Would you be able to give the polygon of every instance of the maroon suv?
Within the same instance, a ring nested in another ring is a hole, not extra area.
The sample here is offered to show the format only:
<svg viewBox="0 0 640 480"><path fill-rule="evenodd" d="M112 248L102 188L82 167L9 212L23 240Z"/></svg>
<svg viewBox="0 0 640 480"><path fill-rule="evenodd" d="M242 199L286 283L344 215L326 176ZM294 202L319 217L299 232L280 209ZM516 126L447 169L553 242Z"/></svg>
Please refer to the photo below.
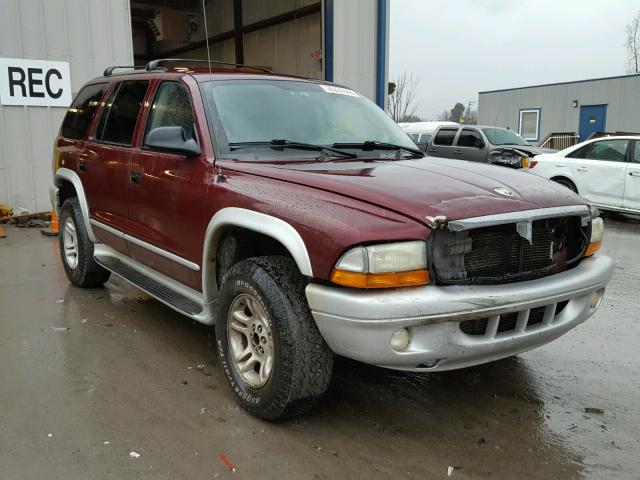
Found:
<svg viewBox="0 0 640 480"><path fill-rule="evenodd" d="M145 69L119 74L110 69L79 91L55 140L53 202L59 213L61 255L66 272L73 285L91 288L105 283L112 271L184 315L206 324L215 324L220 361L237 400L250 412L268 420L297 414L310 407L329 386L334 354L393 369L427 372L461 368L511 356L552 341L588 318L599 306L614 263L596 252L603 238L603 223L586 201L563 187L527 173L477 163L424 157L404 132L376 105L352 90L329 83L262 72L245 67L201 69L154 60Z"/></svg>

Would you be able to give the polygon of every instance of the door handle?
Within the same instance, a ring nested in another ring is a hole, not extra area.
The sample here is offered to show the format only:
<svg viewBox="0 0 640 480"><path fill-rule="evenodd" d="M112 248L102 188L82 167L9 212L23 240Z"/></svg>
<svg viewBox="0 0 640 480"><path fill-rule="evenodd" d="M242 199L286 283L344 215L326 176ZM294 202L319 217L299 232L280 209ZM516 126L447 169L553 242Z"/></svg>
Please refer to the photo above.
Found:
<svg viewBox="0 0 640 480"><path fill-rule="evenodd" d="M79 160L78 165L78 170L82 172L86 172L87 170L86 161L84 160Z"/></svg>
<svg viewBox="0 0 640 480"><path fill-rule="evenodd" d="M433 148L431 148L427 150L431 153L436 153L437 151L437 149Z"/></svg>
<svg viewBox="0 0 640 480"><path fill-rule="evenodd" d="M576 170L584 172L588 171L590 170L586 167L577 167Z"/></svg>
<svg viewBox="0 0 640 480"><path fill-rule="evenodd" d="M628 175L633 176L640 177L640 171L633 171L628 173L630 174Z"/></svg>
<svg viewBox="0 0 640 480"><path fill-rule="evenodd" d="M140 184L141 182L142 176L140 172L136 171L130 171L130 177L131 183L136 184Z"/></svg>
<svg viewBox="0 0 640 480"><path fill-rule="evenodd" d="M457 154L462 154L462 151L459 149L457 149L452 153Z"/></svg>

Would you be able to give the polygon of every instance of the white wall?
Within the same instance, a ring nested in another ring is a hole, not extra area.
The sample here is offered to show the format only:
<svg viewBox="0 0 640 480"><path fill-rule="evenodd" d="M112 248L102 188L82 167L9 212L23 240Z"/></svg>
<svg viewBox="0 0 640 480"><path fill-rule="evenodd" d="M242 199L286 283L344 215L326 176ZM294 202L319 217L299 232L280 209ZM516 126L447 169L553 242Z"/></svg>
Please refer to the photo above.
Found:
<svg viewBox="0 0 640 480"><path fill-rule="evenodd" d="M87 80L101 75L104 68L110 65L131 65L133 61L129 0L0 0L0 57L63 61L70 62L72 89L75 94ZM36 211L51 211L48 189L51 182L51 160L52 144L67 109L59 107L40 107L0 106L0 203Z"/></svg>
<svg viewBox="0 0 640 480"><path fill-rule="evenodd" d="M334 82L351 87L374 101L376 97L376 63L377 31L377 2L373 0L334 0Z"/></svg>

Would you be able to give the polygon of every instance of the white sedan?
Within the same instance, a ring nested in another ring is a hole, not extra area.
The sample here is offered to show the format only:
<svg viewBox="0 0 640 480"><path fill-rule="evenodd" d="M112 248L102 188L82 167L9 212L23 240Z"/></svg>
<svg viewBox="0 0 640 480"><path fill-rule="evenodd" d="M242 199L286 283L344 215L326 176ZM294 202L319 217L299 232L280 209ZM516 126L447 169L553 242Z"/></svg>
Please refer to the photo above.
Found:
<svg viewBox="0 0 640 480"><path fill-rule="evenodd" d="M531 162L529 172L555 181L573 190L600 209L632 213L640 213L640 136L615 136L586 141L555 153L537 155Z"/></svg>

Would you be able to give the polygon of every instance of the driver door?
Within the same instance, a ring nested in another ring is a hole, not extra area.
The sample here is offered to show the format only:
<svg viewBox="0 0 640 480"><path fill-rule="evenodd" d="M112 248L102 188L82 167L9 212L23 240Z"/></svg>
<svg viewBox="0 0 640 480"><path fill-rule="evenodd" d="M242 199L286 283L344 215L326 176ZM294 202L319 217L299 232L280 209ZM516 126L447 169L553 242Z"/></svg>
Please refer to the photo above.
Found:
<svg viewBox="0 0 640 480"><path fill-rule="evenodd" d="M186 84L176 81L163 81L155 84L151 106L147 106L146 123L140 129L143 133L131 156L128 194L131 225L128 247L133 258L150 267L196 289L201 287L200 265L202 261L203 239L207 223L204 218L209 174L212 167L203 152L198 157L188 158L184 155L162 151L155 151L146 146L145 141L149 132L158 127L178 126L183 128L187 138L193 138L202 146L196 124L190 92Z"/></svg>

